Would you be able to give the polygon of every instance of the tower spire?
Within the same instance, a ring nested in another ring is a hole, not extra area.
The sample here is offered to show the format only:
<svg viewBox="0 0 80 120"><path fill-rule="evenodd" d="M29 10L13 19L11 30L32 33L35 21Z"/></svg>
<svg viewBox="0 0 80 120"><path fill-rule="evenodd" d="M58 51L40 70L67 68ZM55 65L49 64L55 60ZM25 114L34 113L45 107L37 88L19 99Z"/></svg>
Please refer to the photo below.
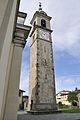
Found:
<svg viewBox="0 0 80 120"><path fill-rule="evenodd" d="M42 11L42 6L40 1L39 4L39 11Z"/></svg>

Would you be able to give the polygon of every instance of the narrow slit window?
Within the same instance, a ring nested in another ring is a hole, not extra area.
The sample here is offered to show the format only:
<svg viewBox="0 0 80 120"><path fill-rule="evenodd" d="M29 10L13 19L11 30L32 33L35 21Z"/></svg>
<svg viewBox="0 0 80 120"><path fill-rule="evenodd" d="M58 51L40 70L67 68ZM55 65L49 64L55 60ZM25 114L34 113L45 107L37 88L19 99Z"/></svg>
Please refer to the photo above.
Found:
<svg viewBox="0 0 80 120"><path fill-rule="evenodd" d="M44 52L46 52L46 46L44 46Z"/></svg>

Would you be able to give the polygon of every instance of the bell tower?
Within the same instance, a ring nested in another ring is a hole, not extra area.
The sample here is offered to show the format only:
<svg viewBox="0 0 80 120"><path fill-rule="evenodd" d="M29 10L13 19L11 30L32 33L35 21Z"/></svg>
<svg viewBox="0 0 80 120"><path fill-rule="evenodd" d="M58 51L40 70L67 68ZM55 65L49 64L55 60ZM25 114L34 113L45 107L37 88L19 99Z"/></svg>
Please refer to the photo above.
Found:
<svg viewBox="0 0 80 120"><path fill-rule="evenodd" d="M53 58L52 41L51 35L52 31L50 25L50 23L51 17L46 14L42 9L41 7L41 3L39 3L39 10L35 12L31 21L32 26L32 30L30 35L31 39L30 52L30 74L29 91L29 99L28 110L31 111L40 111L44 112L49 111L53 111L57 109L56 106L55 88L55 84L54 69Z"/></svg>

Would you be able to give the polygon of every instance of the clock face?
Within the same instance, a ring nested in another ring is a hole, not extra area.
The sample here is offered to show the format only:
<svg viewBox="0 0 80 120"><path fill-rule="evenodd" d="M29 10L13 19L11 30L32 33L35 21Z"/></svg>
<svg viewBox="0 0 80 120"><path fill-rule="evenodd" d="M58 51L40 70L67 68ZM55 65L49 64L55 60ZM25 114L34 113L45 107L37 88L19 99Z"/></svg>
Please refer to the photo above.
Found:
<svg viewBox="0 0 80 120"><path fill-rule="evenodd" d="M39 37L43 39L49 40L49 33L45 31L41 30L39 32Z"/></svg>

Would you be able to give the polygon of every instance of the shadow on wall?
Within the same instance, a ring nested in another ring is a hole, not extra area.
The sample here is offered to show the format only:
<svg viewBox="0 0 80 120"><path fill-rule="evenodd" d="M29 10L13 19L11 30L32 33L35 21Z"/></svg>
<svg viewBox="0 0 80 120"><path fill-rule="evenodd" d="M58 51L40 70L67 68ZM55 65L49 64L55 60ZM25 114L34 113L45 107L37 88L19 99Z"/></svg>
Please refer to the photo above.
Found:
<svg viewBox="0 0 80 120"><path fill-rule="evenodd" d="M32 90L31 101L30 110L34 110L35 108L35 103L36 105L39 101L38 92L38 82Z"/></svg>

